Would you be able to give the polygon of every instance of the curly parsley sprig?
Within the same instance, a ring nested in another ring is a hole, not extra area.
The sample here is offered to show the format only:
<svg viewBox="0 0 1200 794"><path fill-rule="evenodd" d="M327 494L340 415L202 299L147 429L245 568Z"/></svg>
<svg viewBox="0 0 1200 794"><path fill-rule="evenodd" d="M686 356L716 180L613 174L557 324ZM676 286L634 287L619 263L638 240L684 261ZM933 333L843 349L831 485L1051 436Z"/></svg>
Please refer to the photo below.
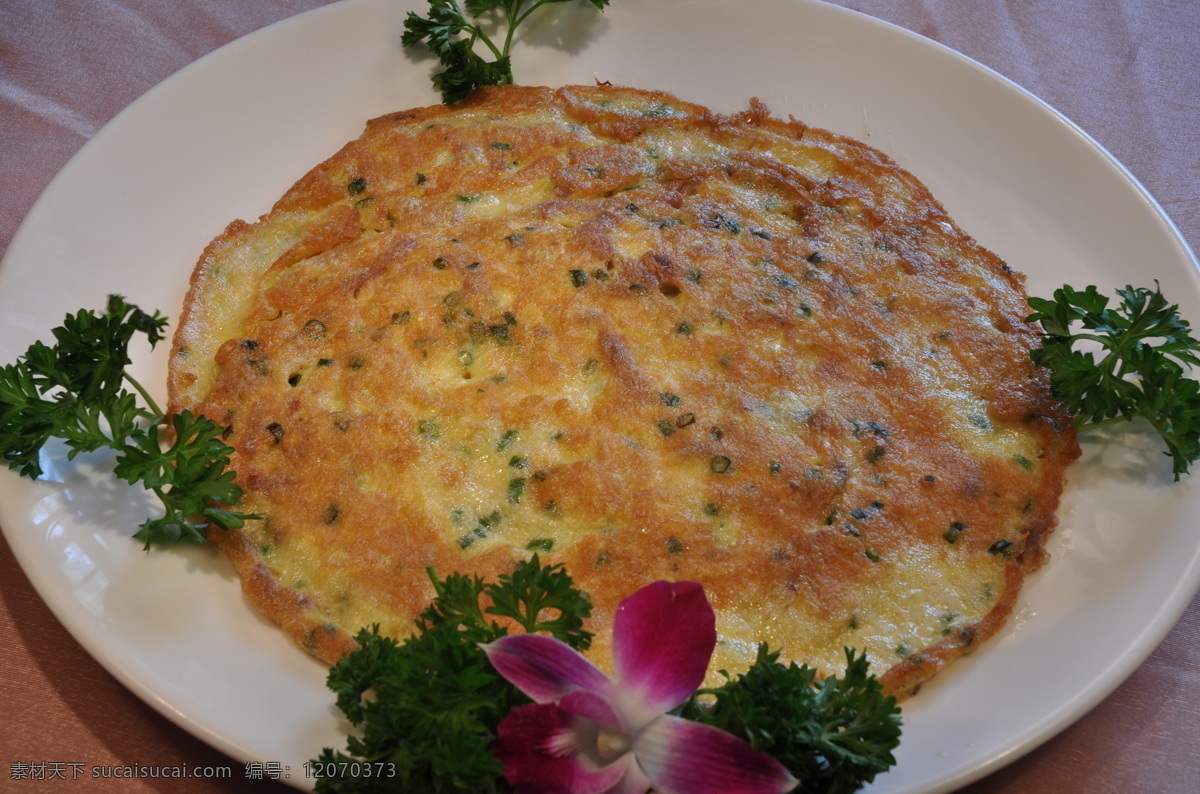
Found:
<svg viewBox="0 0 1200 794"><path fill-rule="evenodd" d="M1076 428L1081 431L1140 418L1145 419L1165 442L1177 481L1200 456L1200 383L1186 376L1186 368L1200 363L1200 343L1192 337L1189 324L1178 315L1178 304L1169 304L1156 283L1155 290L1131 287L1115 290L1122 300L1118 307L1108 308L1109 299L1091 285L1080 291L1068 285L1054 291L1053 299L1029 298L1029 304L1034 311L1026 320L1042 324L1042 347L1031 352L1035 364L1049 368L1051 391L1075 417Z"/></svg>
<svg viewBox="0 0 1200 794"><path fill-rule="evenodd" d="M804 794L838 794L855 791L895 764L893 752L899 744L902 726L896 697L884 695L882 685L870 674L867 657L846 649L847 666L844 675L819 679L816 670L806 665L779 663L779 653L760 643L755 664L745 673L727 680L722 686L699 691L677 710L682 717L709 724L745 739L754 747L781 762L801 782L795 791Z"/></svg>
<svg viewBox="0 0 1200 794"><path fill-rule="evenodd" d="M508 790L501 775L503 767L488 749L500 722L514 707L530 701L493 669L480 645L507 635L510 621L526 631L543 631L581 651L590 646L592 635L581 627L591 612L591 603L561 566L543 566L536 556L491 584L478 577L454 573L441 580L431 568L428 572L437 596L416 621L416 632L402 643L378 634L378 625L357 635L360 648L330 669L327 686L337 695L337 706L362 733L348 738L345 752L328 748L308 766L318 773L318 792L411 791L431 792L495 792Z"/></svg>
<svg viewBox="0 0 1200 794"><path fill-rule="evenodd" d="M306 767L318 777L317 792L419 791L424 792L509 792L502 766L490 749L502 719L529 699L492 669L480 644L491 643L515 629L546 632L580 651L590 646L591 634L581 628L592 610L589 598L576 588L563 565L542 565L536 555L493 583L456 573L442 580L430 569L436 597L416 622L416 633L401 642L378 634L378 626L358 633L359 648L332 668L327 683L337 697L337 706L360 731L348 738L345 752L328 748ZM685 718L706 722L733 733L780 761L803 782L799 791L830 794L855 790L895 763L892 752L900 740L899 707L870 673L866 659L848 651L846 675L818 680L815 669L783 663L763 645L752 669L721 687L700 692L676 711Z"/></svg>
<svg viewBox="0 0 1200 794"><path fill-rule="evenodd" d="M81 453L107 448L117 452L114 474L132 484L141 484L161 500L165 515L142 523L134 536L149 546L183 541L204 542L204 529L209 523L232 529L257 516L228 509L243 495L228 467L233 449L220 440L224 429L209 419L185 411L168 419L144 387L125 370L131 362L127 348L137 334L143 334L152 347L162 339L167 320L158 313L148 314L119 295L110 295L104 313L82 310L66 317L61 327L53 329L54 346L37 341L15 363L0 367L0 458L24 477L36 478L44 474L39 458L43 446L55 437L65 443L69 460ZM170 430L174 440L164 446L161 430Z"/></svg>
<svg viewBox="0 0 1200 794"><path fill-rule="evenodd" d="M407 48L424 42L446 69L433 77L434 87L440 91L446 105L460 100L471 90L479 86L509 84L513 83L510 53L516 29L539 7L569 0L464 0L461 5L455 0L430 0L428 15L424 17L410 11L404 23L405 30L401 40ZM485 30L491 20L506 32L503 39L498 45ZM490 61L476 52L476 43L482 44L496 59ZM601 11L608 5L609 0L585 0Z"/></svg>

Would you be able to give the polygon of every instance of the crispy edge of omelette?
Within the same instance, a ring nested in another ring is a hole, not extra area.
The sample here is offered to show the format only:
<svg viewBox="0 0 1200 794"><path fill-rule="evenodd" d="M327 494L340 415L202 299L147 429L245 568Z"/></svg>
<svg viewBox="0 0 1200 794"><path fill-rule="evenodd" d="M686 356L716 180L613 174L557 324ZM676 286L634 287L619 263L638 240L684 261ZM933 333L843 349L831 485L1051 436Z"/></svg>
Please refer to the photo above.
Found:
<svg viewBox="0 0 1200 794"><path fill-rule="evenodd" d="M196 267L173 342L169 387L171 412L201 406L215 370L215 352L230 339L238 338L256 301L254 287L269 270L280 269L361 237L363 229L358 212L345 203L345 188L325 176L358 143L357 139L304 176L257 223L234 222L205 249ZM762 103L752 100L749 110L731 117L721 115L666 93L604 86L552 88L508 87L479 89L457 106L438 105L391 114L369 121L364 137L386 125L432 123L445 115L483 107L501 116L551 105L565 113L578 113L582 104L576 97L605 90L651 102L667 102L684 113L684 123L707 124L719 136L722 128L758 127L783 136L815 142L851 163L865 194L886 204L888 180L897 180L924 206L934 209L931 222L950 222L940 204L917 179L871 146L799 122L774 118ZM1006 591L984 618L892 665L880 679L889 693L909 695L951 661L971 651L1005 624L1017 600L1025 576L1046 562L1045 542L1056 525L1055 511L1065 483L1065 469L1079 453L1067 417L1049 409L1043 419L1062 437L1059 465L1047 468L1036 496L1038 503L1049 507L1027 524L1021 548L1005 564ZM264 561L253 538L243 531L212 529L209 534L238 570L247 599L311 653L330 665L357 647L353 637L333 623L308 596L277 581ZM582 120L613 141L631 141L655 119L590 118ZM978 249L1018 294L1024 295L1023 277L976 243Z"/></svg>

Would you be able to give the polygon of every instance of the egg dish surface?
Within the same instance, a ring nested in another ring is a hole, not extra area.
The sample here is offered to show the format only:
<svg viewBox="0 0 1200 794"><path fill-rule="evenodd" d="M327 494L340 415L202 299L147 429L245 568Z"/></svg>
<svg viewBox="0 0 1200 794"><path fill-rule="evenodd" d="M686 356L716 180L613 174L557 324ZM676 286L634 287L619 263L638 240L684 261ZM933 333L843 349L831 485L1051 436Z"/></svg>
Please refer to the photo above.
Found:
<svg viewBox="0 0 1200 794"><path fill-rule="evenodd" d="M1037 344L1020 275L958 228L921 182L872 147L771 113L755 100L744 113L724 116L665 93L601 86L480 88L463 102L400 112L369 121L362 136L305 175L257 222L235 221L207 247L196 268L172 348L171 410L191 409L227 426L245 510L265 516L237 530L210 532L239 572L248 599L309 651L330 664L355 648L353 635L368 625L402 638L434 594L426 569L494 577L533 554L565 566L594 604L592 658L604 667L613 609L622 598L655 579L700 581L717 611L719 642L711 669L744 670L763 640L790 658L839 674L847 646L866 653L889 692L904 695L1002 627L1026 575L1042 564L1068 466L1079 454L1073 432L1028 353Z"/></svg>

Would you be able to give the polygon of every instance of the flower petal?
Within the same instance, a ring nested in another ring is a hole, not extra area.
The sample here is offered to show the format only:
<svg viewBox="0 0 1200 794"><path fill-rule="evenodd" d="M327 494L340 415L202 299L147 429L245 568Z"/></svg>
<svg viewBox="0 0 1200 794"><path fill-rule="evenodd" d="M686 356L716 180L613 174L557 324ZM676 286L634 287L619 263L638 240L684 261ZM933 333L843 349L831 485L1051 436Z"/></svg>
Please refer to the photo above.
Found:
<svg viewBox="0 0 1200 794"><path fill-rule="evenodd" d="M649 779L630 755L631 760L628 764L625 774L616 785L604 794L646 794L651 791L652 785Z"/></svg>
<svg viewBox="0 0 1200 794"><path fill-rule="evenodd" d="M554 638L537 634L517 634L504 637L482 646L494 668L507 680L535 701L541 703L556 701L575 689L584 689L605 694L611 684L605 674L583 656L566 644Z"/></svg>
<svg viewBox="0 0 1200 794"><path fill-rule="evenodd" d="M613 661L615 678L622 690L631 692L622 701L640 700L647 718L663 713L680 704L702 684L716 641L715 616L700 584L687 581L672 582L658 581L642 588L621 602L614 617ZM634 730L640 726L628 724L627 729Z"/></svg>
<svg viewBox="0 0 1200 794"><path fill-rule="evenodd" d="M598 767L586 762L578 753L580 739L594 741L594 730L589 738L586 722L560 709L552 703L522 705L512 711L498 726L498 736L492 747L493 753L504 766L504 775L514 787L530 794L600 794L619 786L634 766L632 754L628 754L606 766Z"/></svg>
<svg viewBox="0 0 1200 794"><path fill-rule="evenodd" d="M640 766L661 794L781 794L794 788L798 782L782 764L733 735L714 727L666 715L651 723L638 737L634 746L634 753Z"/></svg>
<svg viewBox="0 0 1200 794"><path fill-rule="evenodd" d="M560 709L574 716L588 719L600 725L616 730L622 727L619 717L613 706L605 696L590 690L578 689L566 694L557 704Z"/></svg>

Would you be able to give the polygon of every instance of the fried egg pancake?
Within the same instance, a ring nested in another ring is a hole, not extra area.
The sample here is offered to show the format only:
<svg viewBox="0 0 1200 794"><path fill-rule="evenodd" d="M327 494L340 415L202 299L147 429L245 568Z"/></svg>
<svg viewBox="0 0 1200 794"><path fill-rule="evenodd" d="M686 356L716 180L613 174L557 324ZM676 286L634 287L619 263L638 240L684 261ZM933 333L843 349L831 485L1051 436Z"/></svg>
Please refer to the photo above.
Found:
<svg viewBox="0 0 1200 794"><path fill-rule="evenodd" d="M1029 324L1022 277L960 229L919 181L873 147L795 121L774 118L760 101L737 115L721 115L666 93L602 86L481 88L461 104L414 109L371 120L361 136L303 177L256 223L235 221L207 247L194 272L170 359L171 410L191 409L227 426L245 509L266 516L242 529L210 532L238 570L248 599L317 657L331 664L355 647L354 633L373 624L401 638L434 594L425 569L495 576L535 553L566 568L595 602L593 658L604 667L613 609L622 598L655 579L700 581L716 608L720 639L711 669L745 670L761 641L827 673L841 673L846 646L866 653L888 691L902 696L998 630L1014 605L1025 575L1043 563L1068 464L1080 454L1073 433L1028 353L1039 341Z"/></svg>

